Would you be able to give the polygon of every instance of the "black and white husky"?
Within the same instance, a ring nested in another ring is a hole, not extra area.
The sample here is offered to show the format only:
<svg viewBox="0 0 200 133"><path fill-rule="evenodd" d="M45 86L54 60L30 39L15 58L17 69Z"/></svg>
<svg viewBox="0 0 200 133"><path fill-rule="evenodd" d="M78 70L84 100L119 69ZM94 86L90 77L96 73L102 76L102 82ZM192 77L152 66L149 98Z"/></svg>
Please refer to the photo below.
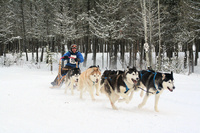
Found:
<svg viewBox="0 0 200 133"><path fill-rule="evenodd" d="M129 98L129 93L134 90L134 89L137 84L138 79L139 81L139 77L137 69L135 67L133 68L129 68L125 71L120 71L120 74L117 73L112 71L111 72L110 76L106 77L104 76L106 75L105 73L110 73L106 70L104 74L102 75L104 80L101 84L101 92L106 94L107 95L109 99L113 109L117 109L116 105L115 107L115 102L119 100L120 97L124 99L127 102L125 103L129 103L130 99Z"/></svg>
<svg viewBox="0 0 200 133"><path fill-rule="evenodd" d="M109 77L111 77L117 75L122 74L125 72L121 70L105 70L102 75L101 78L100 86L101 85L102 86L103 85L105 80Z"/></svg>
<svg viewBox="0 0 200 133"><path fill-rule="evenodd" d="M71 88L71 92L73 96L74 92L73 89L74 91L74 86L77 86L79 76L81 73L80 69L78 68L74 68L69 70L68 71L66 75L65 82L66 86L65 89L65 93L67 93L67 89L70 88Z"/></svg>
<svg viewBox="0 0 200 133"><path fill-rule="evenodd" d="M146 103L150 95L155 95L155 103L154 108L158 113L158 104L159 98L162 93L164 89L166 89L172 92L175 88L174 83L173 72L169 73L163 73L152 71L148 71L144 73L140 79L141 81L139 86L143 88L144 89L146 89L146 93L141 104L138 105L139 108L142 108Z"/></svg>

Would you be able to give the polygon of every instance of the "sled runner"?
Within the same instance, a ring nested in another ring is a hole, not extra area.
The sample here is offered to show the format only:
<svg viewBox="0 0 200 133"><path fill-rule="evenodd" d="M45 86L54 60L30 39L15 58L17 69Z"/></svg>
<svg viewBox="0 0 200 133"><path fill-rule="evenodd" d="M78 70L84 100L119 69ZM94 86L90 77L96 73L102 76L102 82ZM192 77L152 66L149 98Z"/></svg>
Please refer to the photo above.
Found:
<svg viewBox="0 0 200 133"><path fill-rule="evenodd" d="M61 61L63 57L61 59L60 57L59 63L58 74L56 78L57 78L55 83L56 84L50 87L51 88L60 88L65 80L66 74L68 73L62 74L61 73L62 70L67 71L65 70L69 70L72 68L62 68L61 65ZM76 68L78 68L78 62L76 62ZM68 57L74 59L76 58L73 57Z"/></svg>

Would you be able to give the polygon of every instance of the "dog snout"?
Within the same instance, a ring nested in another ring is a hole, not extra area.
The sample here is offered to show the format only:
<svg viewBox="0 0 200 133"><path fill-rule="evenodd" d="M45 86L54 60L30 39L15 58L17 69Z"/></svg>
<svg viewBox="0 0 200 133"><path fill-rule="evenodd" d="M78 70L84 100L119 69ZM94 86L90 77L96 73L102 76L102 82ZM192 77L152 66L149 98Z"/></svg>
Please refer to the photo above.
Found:
<svg viewBox="0 0 200 133"><path fill-rule="evenodd" d="M175 89L175 86L173 86L173 89Z"/></svg>
<svg viewBox="0 0 200 133"><path fill-rule="evenodd" d="M140 78L136 78L137 82L139 79Z"/></svg>

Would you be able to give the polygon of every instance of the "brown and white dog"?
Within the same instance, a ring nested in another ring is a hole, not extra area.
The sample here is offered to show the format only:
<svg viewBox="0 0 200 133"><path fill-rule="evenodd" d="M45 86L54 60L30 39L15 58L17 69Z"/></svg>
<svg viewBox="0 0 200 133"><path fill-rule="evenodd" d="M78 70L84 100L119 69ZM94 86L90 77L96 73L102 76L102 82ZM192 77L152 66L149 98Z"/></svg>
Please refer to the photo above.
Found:
<svg viewBox="0 0 200 133"><path fill-rule="evenodd" d="M100 89L100 84L101 72L98 66L93 66L89 68L83 72L81 74L79 77L78 87L80 91L80 97L82 100L83 94L84 91L88 91L89 92L92 99L93 100L95 100L94 95L95 87L96 89L96 95L99 95Z"/></svg>

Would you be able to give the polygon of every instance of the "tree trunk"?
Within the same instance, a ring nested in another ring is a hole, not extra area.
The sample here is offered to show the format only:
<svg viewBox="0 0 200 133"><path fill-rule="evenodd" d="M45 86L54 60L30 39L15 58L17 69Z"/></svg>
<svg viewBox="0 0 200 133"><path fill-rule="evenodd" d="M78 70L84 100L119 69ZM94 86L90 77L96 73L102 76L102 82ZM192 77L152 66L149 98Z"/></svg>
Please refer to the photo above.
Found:
<svg viewBox="0 0 200 133"><path fill-rule="evenodd" d="M114 46L114 53L113 57L114 55L113 59L112 66L113 69L117 69L117 60L118 54L117 56L118 50L118 45L119 47L118 42L119 41L115 41Z"/></svg>
<svg viewBox="0 0 200 133"><path fill-rule="evenodd" d="M3 51L4 59L4 63L2 64L6 65L6 44L4 44L3 47Z"/></svg>
<svg viewBox="0 0 200 133"><path fill-rule="evenodd" d="M94 36L93 43L93 65L96 65L96 53L97 47L96 47L98 44L98 39L95 37Z"/></svg>
<svg viewBox="0 0 200 133"><path fill-rule="evenodd" d="M39 52L38 54L39 47L38 40L35 40L36 50L36 63L38 63L39 59Z"/></svg>
<svg viewBox="0 0 200 133"><path fill-rule="evenodd" d="M184 54L185 52L184 61L184 69L188 68L187 67L187 61L188 57L187 48L187 43L185 47L184 45Z"/></svg>
<svg viewBox="0 0 200 133"><path fill-rule="evenodd" d="M161 54L162 49L161 42L161 38L160 25L160 7L159 0L158 1L158 17L159 31L158 30L159 37L159 47L158 60L158 69L160 72L161 68L161 59L162 61Z"/></svg>
<svg viewBox="0 0 200 133"><path fill-rule="evenodd" d="M194 63L193 52L192 45L191 43L188 47L189 53L189 61L188 59L189 63L188 61L189 67L189 74L194 73Z"/></svg>
<svg viewBox="0 0 200 133"><path fill-rule="evenodd" d="M43 60L44 47L45 46L42 46L41 57L40 58L40 62L44 61Z"/></svg>
<svg viewBox="0 0 200 133"><path fill-rule="evenodd" d="M105 43L104 39L102 39L101 43L102 41L102 48L103 46L102 51L103 49L102 54L102 68L104 68L104 53L105 51L104 50L106 46Z"/></svg>
<svg viewBox="0 0 200 133"><path fill-rule="evenodd" d="M144 54L143 50L144 52L143 45L144 47L143 43L144 45L144 40L142 39L140 47L140 69L144 69L142 68L143 64L143 61L142 63L143 59L143 55Z"/></svg>
<svg viewBox="0 0 200 133"><path fill-rule="evenodd" d="M175 50L174 55L176 59L175 65L176 63L175 68L176 66L176 72L179 73L178 66L179 66L178 62L179 54L178 44L175 45Z"/></svg>
<svg viewBox="0 0 200 133"><path fill-rule="evenodd" d="M89 46L89 35L90 37L89 33L90 35L89 28L89 22L87 22L87 33L84 40L86 41L84 41L85 43L85 53L83 66L86 67L87 63L87 58L88 52L89 48L88 50ZM88 0L87 3L87 12L89 18L90 16L90 12L89 14L90 8L90 0Z"/></svg>
<svg viewBox="0 0 200 133"><path fill-rule="evenodd" d="M3 48L4 44L2 42L0 45L0 56L3 56Z"/></svg>
<svg viewBox="0 0 200 133"><path fill-rule="evenodd" d="M51 52L55 52L55 37L51 37L51 41L52 47Z"/></svg>
<svg viewBox="0 0 200 133"><path fill-rule="evenodd" d="M130 41L129 44L129 49L130 47L129 52L129 66L134 66L133 61L134 63L134 58L133 45Z"/></svg>
<svg viewBox="0 0 200 133"><path fill-rule="evenodd" d="M148 16L149 20L149 66L152 66L152 35L153 31L152 18L152 8L151 10L153 2L151 1L149 1L149 18Z"/></svg>
<svg viewBox="0 0 200 133"><path fill-rule="evenodd" d="M27 47L25 46L27 45L26 42L26 33L25 24L24 11L23 4L24 6L24 2L25 1L21 0L21 8L22 22L23 36L23 44L24 50L26 54L26 61L28 61Z"/></svg>
<svg viewBox="0 0 200 133"><path fill-rule="evenodd" d="M87 35L85 38L85 42L84 40L85 44L85 52L83 53L85 53L84 57L84 61L83 65L85 68L87 64L87 60L88 50L88 44L89 46L88 41L89 43L88 39L89 39Z"/></svg>
<svg viewBox="0 0 200 133"><path fill-rule="evenodd" d="M200 42L199 44L200 41L197 39L195 39L195 48L196 46L195 55L195 66L197 66L199 55L198 57L198 53Z"/></svg>
<svg viewBox="0 0 200 133"><path fill-rule="evenodd" d="M125 68L126 63L125 65L125 40L123 39L121 39L120 42L119 46L120 44L120 49L121 57L120 55L121 59L120 57L122 63L122 67ZM130 45L129 48L131 48Z"/></svg>
<svg viewBox="0 0 200 133"><path fill-rule="evenodd" d="M148 39L147 30L147 21L146 6L146 0L143 0L142 7L143 12L142 10L143 14L142 12L143 16L143 20L144 28L144 45L143 43L144 46L146 58L146 67L150 66L149 59L149 45L147 39Z"/></svg>
<svg viewBox="0 0 200 133"><path fill-rule="evenodd" d="M35 48L34 50L35 46L34 48L34 42L32 37L29 41L31 46L32 56L32 61L34 61L34 56Z"/></svg>

